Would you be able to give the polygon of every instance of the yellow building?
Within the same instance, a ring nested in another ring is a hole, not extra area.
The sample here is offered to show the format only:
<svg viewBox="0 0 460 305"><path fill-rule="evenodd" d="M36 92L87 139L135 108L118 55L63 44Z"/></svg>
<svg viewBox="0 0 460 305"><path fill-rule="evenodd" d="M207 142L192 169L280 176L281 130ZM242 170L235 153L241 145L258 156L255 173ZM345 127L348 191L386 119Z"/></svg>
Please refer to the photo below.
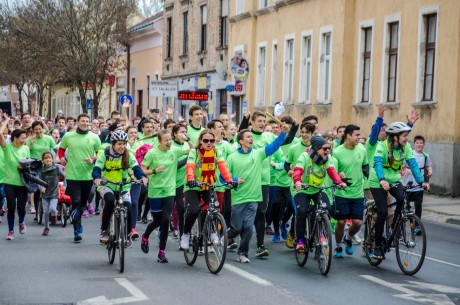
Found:
<svg viewBox="0 0 460 305"><path fill-rule="evenodd" d="M459 161L454 157L460 154L460 107L457 102L459 93L460 72L459 49L460 25L460 0L410 0L400 1L352 0L230 0L229 5L230 32L229 53L242 55L248 60L251 67L247 78L245 96L229 96L234 109L242 109L245 100L251 109L272 111L275 102L282 101L286 104L286 114L299 118L312 114L319 116L320 129L324 131L339 125L353 123L361 126L363 133L367 136L377 115L376 105L382 103L386 106L385 119L387 123L406 120L405 115L416 109L422 114L410 136L421 134L427 139L426 149L431 155L434 166L434 175L430 181L435 192L460 195L460 189L456 187L460 181Z"/></svg>

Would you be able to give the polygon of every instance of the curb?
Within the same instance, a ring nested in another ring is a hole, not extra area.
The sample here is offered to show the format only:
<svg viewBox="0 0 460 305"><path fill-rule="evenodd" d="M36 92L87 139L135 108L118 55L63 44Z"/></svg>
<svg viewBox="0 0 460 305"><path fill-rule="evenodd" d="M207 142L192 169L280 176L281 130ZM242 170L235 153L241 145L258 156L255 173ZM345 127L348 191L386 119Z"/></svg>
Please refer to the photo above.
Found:
<svg viewBox="0 0 460 305"><path fill-rule="evenodd" d="M460 225L460 217L450 217L446 219L446 223L458 225Z"/></svg>
<svg viewBox="0 0 460 305"><path fill-rule="evenodd" d="M453 214L449 214L429 209L424 209L423 211L428 213L432 215L437 215L434 217L428 216L422 217L422 220L426 219L432 221L440 223L447 223L456 225L460 225L460 216Z"/></svg>

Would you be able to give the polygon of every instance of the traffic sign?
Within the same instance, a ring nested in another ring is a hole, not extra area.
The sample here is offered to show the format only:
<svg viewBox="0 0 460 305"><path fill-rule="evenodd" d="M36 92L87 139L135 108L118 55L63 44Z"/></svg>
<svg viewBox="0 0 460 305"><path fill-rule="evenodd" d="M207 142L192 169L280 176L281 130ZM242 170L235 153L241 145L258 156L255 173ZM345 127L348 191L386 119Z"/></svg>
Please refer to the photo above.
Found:
<svg viewBox="0 0 460 305"><path fill-rule="evenodd" d="M121 96L120 97L120 102L121 106L126 108L133 104L133 99L129 94L125 94Z"/></svg>
<svg viewBox="0 0 460 305"><path fill-rule="evenodd" d="M86 99L86 109L88 110L92 110L94 107L94 100L92 99Z"/></svg>

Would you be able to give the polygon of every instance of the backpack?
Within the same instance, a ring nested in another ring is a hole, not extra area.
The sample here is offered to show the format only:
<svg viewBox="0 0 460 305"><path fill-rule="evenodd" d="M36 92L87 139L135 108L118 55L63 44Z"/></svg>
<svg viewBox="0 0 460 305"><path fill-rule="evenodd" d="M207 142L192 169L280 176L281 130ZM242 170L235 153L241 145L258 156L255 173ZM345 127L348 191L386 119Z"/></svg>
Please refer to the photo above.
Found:
<svg viewBox="0 0 460 305"><path fill-rule="evenodd" d="M141 146L136 150L135 156L137 161L139 165L140 167L142 163L145 157L145 156L149 150L153 149L153 146L149 144L145 144Z"/></svg>

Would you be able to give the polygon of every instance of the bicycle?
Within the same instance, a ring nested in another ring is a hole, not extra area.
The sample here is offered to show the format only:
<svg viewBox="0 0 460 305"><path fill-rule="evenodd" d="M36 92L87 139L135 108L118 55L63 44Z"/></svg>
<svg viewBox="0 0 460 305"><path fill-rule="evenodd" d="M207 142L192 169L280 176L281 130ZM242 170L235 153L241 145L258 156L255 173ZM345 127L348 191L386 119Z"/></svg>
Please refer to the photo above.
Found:
<svg viewBox="0 0 460 305"><path fill-rule="evenodd" d="M384 255L383 258L378 258L373 255L373 250L375 246L375 226L377 218L377 208L374 201L367 201L365 215L366 215L363 248L368 262L373 266L378 266L385 258L385 253L390 251L393 246L395 248L398 265L402 272L407 275L414 275L419 271L424 262L426 251L426 235L425 230L420 218L411 211L405 208L407 203L407 191L413 189L420 189L419 185L414 186L410 183L402 189L404 189L404 202L400 205L394 203L388 206L389 209L396 205L393 223L390 226L386 220L382 246ZM391 184L390 187L394 187L399 184Z"/></svg>
<svg viewBox="0 0 460 305"><path fill-rule="evenodd" d="M110 264L114 263L117 248L119 252L120 273L124 273L124 267L125 249L128 238L127 219L128 211L128 207L123 204L123 186L130 184L137 183L137 181L129 181L125 178L120 182L115 182L105 179L101 183L101 185L111 184L118 187L118 191L114 192L116 197L114 209L112 213L108 230L108 235L109 237L106 246L108 254L108 259Z"/></svg>
<svg viewBox="0 0 460 305"><path fill-rule="evenodd" d="M196 262L200 245L204 245L204 254L208 270L212 273L215 274L219 273L223 266L226 258L228 238L227 233L227 229L224 218L220 212L219 207L219 203L216 197L216 188L223 187L229 187L231 184L223 184L219 185L197 182L198 187L205 186L210 187L210 201L207 208L205 206L200 212L190 233L190 245L189 249L184 249L184 256L187 264L191 266Z"/></svg>
<svg viewBox="0 0 460 305"><path fill-rule="evenodd" d="M327 196L324 191L330 189L340 188L340 186L336 184L329 186L317 186L306 184L302 184L302 189L314 188L314 189L319 190L319 201L315 205L315 211L310 211L307 216L306 221L306 235L304 248L300 250L295 250L295 255L297 263L299 266L303 267L307 261L309 252L315 251L315 255L318 259L318 263L319 269L322 275L327 275L330 269L332 258L331 254L332 244L332 236L330 222L327 208L327 203L324 201L323 196ZM310 222L310 214L314 212L315 213L313 225Z"/></svg>

